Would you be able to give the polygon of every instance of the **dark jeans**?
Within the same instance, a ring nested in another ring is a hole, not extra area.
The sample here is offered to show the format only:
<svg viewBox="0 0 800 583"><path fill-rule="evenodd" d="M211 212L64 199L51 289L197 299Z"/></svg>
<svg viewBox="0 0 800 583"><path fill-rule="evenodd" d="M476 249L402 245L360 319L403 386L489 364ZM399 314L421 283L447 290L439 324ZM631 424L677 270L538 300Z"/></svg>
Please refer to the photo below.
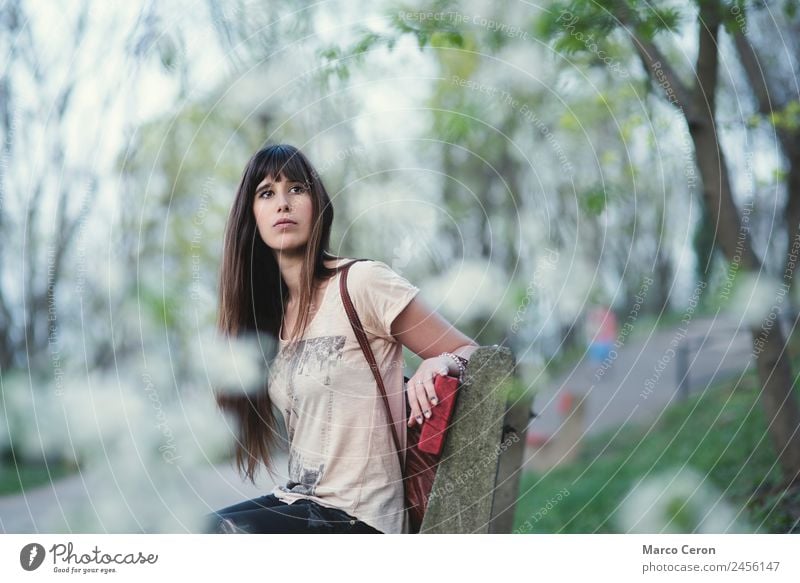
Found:
<svg viewBox="0 0 800 583"><path fill-rule="evenodd" d="M209 525L207 533L253 533L262 534L303 533L384 534L342 510L325 507L313 501L305 499L298 499L290 505L271 494L239 503L214 512L206 516Z"/></svg>

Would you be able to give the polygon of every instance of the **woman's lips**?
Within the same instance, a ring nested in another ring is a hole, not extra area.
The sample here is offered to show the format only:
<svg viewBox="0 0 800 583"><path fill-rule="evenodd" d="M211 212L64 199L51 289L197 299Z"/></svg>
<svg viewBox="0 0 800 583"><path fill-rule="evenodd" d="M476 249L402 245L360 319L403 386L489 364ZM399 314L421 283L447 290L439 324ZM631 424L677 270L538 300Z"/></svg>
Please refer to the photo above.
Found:
<svg viewBox="0 0 800 583"><path fill-rule="evenodd" d="M293 222L283 222L276 224L274 227L277 229L281 229L289 227L293 227L297 224Z"/></svg>

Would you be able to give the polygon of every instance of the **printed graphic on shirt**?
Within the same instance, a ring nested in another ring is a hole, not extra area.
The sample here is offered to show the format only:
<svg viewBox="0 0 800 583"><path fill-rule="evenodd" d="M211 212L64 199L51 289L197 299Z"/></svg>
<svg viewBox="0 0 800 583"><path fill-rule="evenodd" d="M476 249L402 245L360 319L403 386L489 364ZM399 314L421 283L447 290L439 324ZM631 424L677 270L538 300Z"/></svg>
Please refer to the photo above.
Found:
<svg viewBox="0 0 800 583"><path fill-rule="evenodd" d="M294 450L291 450L289 461L289 479L286 486L281 486L280 489L289 492L297 493L305 495L315 495L316 487L320 482L324 473L325 466L323 462L314 467L306 467L304 463L303 457Z"/></svg>
<svg viewBox="0 0 800 583"><path fill-rule="evenodd" d="M283 412L287 421L287 434L289 442L293 442L294 432L294 425L293 421L298 413L298 398L295 381L299 376L316 377L323 386L331 386L331 369L341 361L346 338L343 334L335 336L324 336L299 340L293 347L286 347L278 356L275 363L279 375L284 377L286 382L289 405ZM323 450L328 446L323 439Z"/></svg>
<svg viewBox="0 0 800 583"><path fill-rule="evenodd" d="M312 338L301 341L304 345L299 351L301 355L298 360L296 375L308 375L314 373L314 367L316 367L316 372L321 372L324 367L325 375L323 382L324 386L329 386L331 381L330 375L331 367L342 359L342 354L345 343L346 337L342 336L328 336Z"/></svg>

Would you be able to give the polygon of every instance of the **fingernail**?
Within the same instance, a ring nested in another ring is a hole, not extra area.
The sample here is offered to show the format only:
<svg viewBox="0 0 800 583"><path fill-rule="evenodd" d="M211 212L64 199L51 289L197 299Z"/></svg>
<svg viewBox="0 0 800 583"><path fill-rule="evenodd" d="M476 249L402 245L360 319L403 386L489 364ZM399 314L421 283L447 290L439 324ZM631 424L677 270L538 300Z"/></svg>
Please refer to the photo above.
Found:
<svg viewBox="0 0 800 583"><path fill-rule="evenodd" d="M434 406L438 404L438 399L435 397L434 396L431 400L432 405L434 405Z"/></svg>
<svg viewBox="0 0 800 583"><path fill-rule="evenodd" d="M425 417L429 419L431 416L431 412L428 410L426 410L424 414L425 414Z"/></svg>
<svg viewBox="0 0 800 583"><path fill-rule="evenodd" d="M417 423L422 424L423 421L422 416L417 416L416 419Z"/></svg>

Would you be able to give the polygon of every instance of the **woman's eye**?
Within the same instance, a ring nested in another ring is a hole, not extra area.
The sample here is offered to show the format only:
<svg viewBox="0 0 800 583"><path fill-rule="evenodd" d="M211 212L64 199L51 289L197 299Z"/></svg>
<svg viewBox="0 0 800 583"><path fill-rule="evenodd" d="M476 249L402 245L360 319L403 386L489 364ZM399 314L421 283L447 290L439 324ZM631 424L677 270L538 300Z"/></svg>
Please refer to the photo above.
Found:
<svg viewBox="0 0 800 583"><path fill-rule="evenodd" d="M290 188L290 192L296 194L301 194L307 191L306 187L300 186L294 186ZM271 198L274 194L274 192L270 190L266 190L261 192L256 196L259 198Z"/></svg>

